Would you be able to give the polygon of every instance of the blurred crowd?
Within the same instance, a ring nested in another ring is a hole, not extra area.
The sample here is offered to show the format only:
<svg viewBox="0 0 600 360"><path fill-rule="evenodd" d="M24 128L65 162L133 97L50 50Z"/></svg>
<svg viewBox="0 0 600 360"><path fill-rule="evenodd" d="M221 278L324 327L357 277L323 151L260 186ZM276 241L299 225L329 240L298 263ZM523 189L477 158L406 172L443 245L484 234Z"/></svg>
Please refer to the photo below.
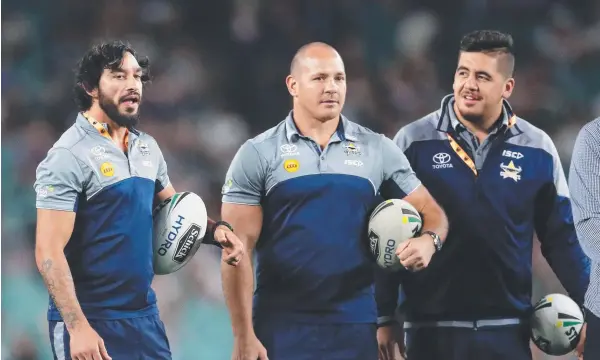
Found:
<svg viewBox="0 0 600 360"><path fill-rule="evenodd" d="M2 141L1 145L2 177L2 359L29 360L50 358L46 324L47 293L35 266L33 252L35 221L34 169L58 137L75 120L76 108L72 100L73 71L78 59L96 40L125 39L151 60L153 81L144 93L141 128L159 141L169 167L169 174L176 189L193 191L203 196L212 217L219 218L220 194L224 173L241 142L280 122L291 108L284 82L292 56L299 46L311 41L324 41L335 46L344 58L348 75L348 96L344 113L353 120L391 137L402 126L438 108L442 96L450 92L461 34L486 27L511 32L516 43L516 90L510 101L517 114L547 131L557 144L564 166L568 165L575 136L582 124L600 115L600 2L591 0L572 2L541 0L218 0L209 1L143 0L54 1L6 0L2 6ZM161 313L169 333L174 359L229 360L232 338L227 312L222 299L218 251L204 246L189 265L174 275L157 277L155 282ZM561 289L550 269L536 250L534 301L545 293ZM536 360L546 359L536 351Z"/></svg>

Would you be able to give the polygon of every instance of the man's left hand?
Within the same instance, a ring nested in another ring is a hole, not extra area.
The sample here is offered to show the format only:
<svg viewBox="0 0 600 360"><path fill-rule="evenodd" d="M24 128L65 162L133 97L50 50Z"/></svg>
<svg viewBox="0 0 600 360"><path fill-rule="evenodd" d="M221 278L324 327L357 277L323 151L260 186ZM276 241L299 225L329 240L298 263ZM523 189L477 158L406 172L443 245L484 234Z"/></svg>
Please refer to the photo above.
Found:
<svg viewBox="0 0 600 360"><path fill-rule="evenodd" d="M399 258L402 265L407 269L411 271L418 271L426 268L429 264L433 255L436 250L431 236L427 234L407 240L405 243L399 245L396 254Z"/></svg>
<svg viewBox="0 0 600 360"><path fill-rule="evenodd" d="M580 338L578 344L575 349L575 353L578 359L579 360L583 360L584 358L584 348L586 337L586 331L587 325L585 322L580 333Z"/></svg>
<svg viewBox="0 0 600 360"><path fill-rule="evenodd" d="M221 225L217 227L214 233L214 240L220 244L223 248L222 255L222 260L228 264L233 266L237 266L244 257L245 249L244 245L240 239L228 228L225 226Z"/></svg>

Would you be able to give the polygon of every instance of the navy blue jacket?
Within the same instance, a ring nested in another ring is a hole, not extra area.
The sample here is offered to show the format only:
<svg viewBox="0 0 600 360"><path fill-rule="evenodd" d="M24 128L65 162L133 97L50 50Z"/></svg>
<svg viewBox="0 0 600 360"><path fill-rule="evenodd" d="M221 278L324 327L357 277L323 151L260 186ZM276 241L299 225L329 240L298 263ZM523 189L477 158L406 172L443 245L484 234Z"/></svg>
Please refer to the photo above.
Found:
<svg viewBox="0 0 600 360"><path fill-rule="evenodd" d="M572 298L582 304L589 279L589 260L582 251L575 234L567 183L555 146L547 134L526 121L515 116L509 104L505 101L503 115L488 138L480 144L457 120L453 108L453 95L443 99L440 109L402 128L395 138L395 142L405 153L415 173L447 213L450 223L450 231L443 249L433 257L429 267L420 272L378 273L376 289L379 323L384 322L392 317L398 301L398 284L401 283L405 298L402 307L408 321L448 320L469 320L525 316L531 306L532 280L532 252L534 231L541 241L543 254Z"/></svg>

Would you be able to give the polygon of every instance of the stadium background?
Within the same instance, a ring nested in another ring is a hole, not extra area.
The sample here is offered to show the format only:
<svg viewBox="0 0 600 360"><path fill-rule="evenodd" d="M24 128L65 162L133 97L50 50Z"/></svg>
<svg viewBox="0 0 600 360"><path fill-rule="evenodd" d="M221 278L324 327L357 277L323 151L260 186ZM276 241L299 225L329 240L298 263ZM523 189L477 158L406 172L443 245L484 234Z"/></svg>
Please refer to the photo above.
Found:
<svg viewBox="0 0 600 360"><path fill-rule="evenodd" d="M74 0L35 1L31 0L4 0L2 7L2 319L2 359L49 359L46 321L47 293L33 262L35 214L33 184L36 166L61 133L72 123L76 114L71 92L75 62L96 39L127 39L153 62L154 81L144 94L141 129L153 135L161 146L169 166L169 174L176 189L194 191L204 198L213 217L218 217L223 174L239 145L246 139L283 120L291 104L283 82L295 49L308 41L322 40L336 46L346 61L349 87L345 115L391 137L401 126L437 108L443 95L450 92L460 35L477 28L495 28L511 32L516 40L517 61L516 90L510 101L517 113L547 131L557 143L565 167L569 163L574 138L581 125L600 114L600 2L578 1L571 8L550 0L469 0L457 1L427 0L264 0L191 1L143 0L86 1ZM228 317L221 293L218 253L208 247L201 249L191 264L175 275L156 278L155 284L163 319L167 326L175 360L191 359L228 360L232 343ZM534 297L562 289L536 250ZM545 359L538 353L535 360Z"/></svg>

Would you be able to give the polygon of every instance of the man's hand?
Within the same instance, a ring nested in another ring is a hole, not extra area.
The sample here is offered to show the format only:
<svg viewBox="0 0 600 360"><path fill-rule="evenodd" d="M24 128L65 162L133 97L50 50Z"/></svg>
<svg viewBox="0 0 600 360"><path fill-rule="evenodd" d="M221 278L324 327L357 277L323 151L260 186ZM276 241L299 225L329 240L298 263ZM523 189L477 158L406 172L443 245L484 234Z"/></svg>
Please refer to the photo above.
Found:
<svg viewBox="0 0 600 360"><path fill-rule="evenodd" d="M400 260L400 263L407 269L411 271L420 271L428 266L435 251L435 246L432 237L427 234L415 238L410 239L398 246L396 254Z"/></svg>
<svg viewBox="0 0 600 360"><path fill-rule="evenodd" d="M268 360L267 351L256 336L252 333L242 337L236 337L234 341L234 347L232 355L232 360Z"/></svg>
<svg viewBox="0 0 600 360"><path fill-rule="evenodd" d="M586 339L586 333L587 323L584 323L584 324L580 333L580 338L577 346L575 350L575 353L578 359L579 360L583 360L584 358L584 347Z"/></svg>
<svg viewBox="0 0 600 360"><path fill-rule="evenodd" d="M214 233L214 240L220 244L223 248L222 255L222 260L228 264L233 266L237 266L244 255L245 251L244 245L241 241L230 229L223 225L219 225L216 229Z"/></svg>
<svg viewBox="0 0 600 360"><path fill-rule="evenodd" d="M111 360L112 358L108 354L103 340L93 328L89 324L83 325L83 324L75 330L70 331L70 346L71 356L73 360Z"/></svg>
<svg viewBox="0 0 600 360"><path fill-rule="evenodd" d="M396 344L400 353L403 358L406 358L405 353L403 334L403 329L396 325L390 325L388 326L384 326L377 329L377 339L379 351L379 360L396 360L395 351Z"/></svg>

